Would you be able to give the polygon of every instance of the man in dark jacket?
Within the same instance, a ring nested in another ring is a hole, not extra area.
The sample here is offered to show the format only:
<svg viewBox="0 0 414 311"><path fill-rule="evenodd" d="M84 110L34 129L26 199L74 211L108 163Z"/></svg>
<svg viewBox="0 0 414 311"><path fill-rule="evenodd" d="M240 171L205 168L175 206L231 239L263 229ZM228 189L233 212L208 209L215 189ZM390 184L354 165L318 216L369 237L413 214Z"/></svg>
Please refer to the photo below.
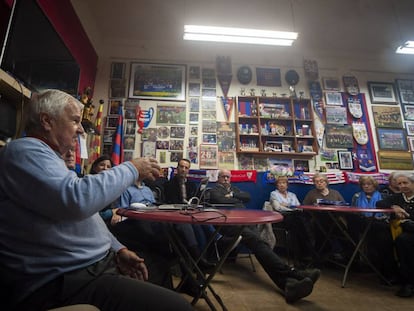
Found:
<svg viewBox="0 0 414 311"><path fill-rule="evenodd" d="M259 233L255 227L245 226L241 231L242 238L241 242L254 253L257 259L271 279L278 287L284 291L285 298L288 303L292 303L311 294L314 284L318 279L321 272L317 269L312 269L305 271L296 270L287 265L271 248L263 239L261 239ZM210 203L215 204L234 204L234 207L244 207L244 204L250 200L250 194L242 191L231 184L231 172L228 170L220 170L216 187L210 190ZM227 236L232 236L237 235L240 231L240 227L234 226L223 226L221 233Z"/></svg>

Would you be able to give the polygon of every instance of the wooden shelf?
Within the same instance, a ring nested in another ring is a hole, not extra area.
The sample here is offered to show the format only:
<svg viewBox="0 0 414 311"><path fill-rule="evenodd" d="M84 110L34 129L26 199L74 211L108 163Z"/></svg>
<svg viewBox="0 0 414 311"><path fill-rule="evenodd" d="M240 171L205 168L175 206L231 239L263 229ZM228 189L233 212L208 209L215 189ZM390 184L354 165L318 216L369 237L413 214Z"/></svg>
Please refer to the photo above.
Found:
<svg viewBox="0 0 414 311"><path fill-rule="evenodd" d="M311 158L317 154L317 144L313 122L313 112L311 103L309 99L276 98L272 97L250 96L240 96L237 98L236 113L236 150L238 154L248 154L270 156L275 155L282 157L288 157Z"/></svg>
<svg viewBox="0 0 414 311"><path fill-rule="evenodd" d="M7 99L7 101L14 104L17 112L16 117L16 132L13 138L20 137L22 132L22 120L24 105L30 100L31 96L31 91L25 87L15 79L6 72L0 69L0 105L1 103L1 97Z"/></svg>
<svg viewBox="0 0 414 311"><path fill-rule="evenodd" d="M23 99L26 100L30 99L31 95L31 91L25 87L15 79L7 73L1 69L0 70L0 94L5 97L6 97L10 100L14 101L19 102L22 100L22 96L23 94Z"/></svg>

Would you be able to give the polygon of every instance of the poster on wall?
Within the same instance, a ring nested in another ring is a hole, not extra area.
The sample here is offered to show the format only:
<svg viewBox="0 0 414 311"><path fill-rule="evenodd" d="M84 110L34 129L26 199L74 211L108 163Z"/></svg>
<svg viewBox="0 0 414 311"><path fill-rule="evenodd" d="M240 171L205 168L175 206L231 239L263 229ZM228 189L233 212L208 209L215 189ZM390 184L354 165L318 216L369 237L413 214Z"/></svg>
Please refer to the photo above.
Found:
<svg viewBox="0 0 414 311"><path fill-rule="evenodd" d="M201 169L217 169L218 167L218 146L216 145L202 145L204 144L200 145L199 165Z"/></svg>

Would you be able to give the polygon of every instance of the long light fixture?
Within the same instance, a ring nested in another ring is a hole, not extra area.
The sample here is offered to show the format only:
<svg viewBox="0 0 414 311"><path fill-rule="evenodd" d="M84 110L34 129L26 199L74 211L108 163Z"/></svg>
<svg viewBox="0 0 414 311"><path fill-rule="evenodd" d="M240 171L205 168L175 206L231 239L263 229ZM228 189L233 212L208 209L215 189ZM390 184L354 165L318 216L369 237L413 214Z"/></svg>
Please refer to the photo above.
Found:
<svg viewBox="0 0 414 311"><path fill-rule="evenodd" d="M397 48L396 51L397 54L414 54L414 41L406 41L405 43Z"/></svg>
<svg viewBox="0 0 414 311"><path fill-rule="evenodd" d="M294 32L288 32L264 30L240 28L224 27L209 26L193 25L184 25L184 34L183 39L186 40L207 41L252 44L270 45L281 46L291 46L298 36L298 33Z"/></svg>

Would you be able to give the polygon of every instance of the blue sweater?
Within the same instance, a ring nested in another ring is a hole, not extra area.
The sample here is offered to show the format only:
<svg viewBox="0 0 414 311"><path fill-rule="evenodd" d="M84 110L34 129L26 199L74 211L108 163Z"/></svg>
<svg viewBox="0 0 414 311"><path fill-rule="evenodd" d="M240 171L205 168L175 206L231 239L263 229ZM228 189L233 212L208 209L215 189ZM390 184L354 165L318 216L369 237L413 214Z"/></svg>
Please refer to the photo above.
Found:
<svg viewBox="0 0 414 311"><path fill-rule="evenodd" d="M117 251L123 247L110 233L98 213L102 208L117 199L138 177L138 171L129 161L101 174L89 175L79 179L75 172L68 170L60 156L45 143L35 138L21 138L11 142L0 151L0 262L1 283L8 284L11 299L20 300L33 291L49 281L66 272L85 267L105 257L110 249Z"/></svg>

